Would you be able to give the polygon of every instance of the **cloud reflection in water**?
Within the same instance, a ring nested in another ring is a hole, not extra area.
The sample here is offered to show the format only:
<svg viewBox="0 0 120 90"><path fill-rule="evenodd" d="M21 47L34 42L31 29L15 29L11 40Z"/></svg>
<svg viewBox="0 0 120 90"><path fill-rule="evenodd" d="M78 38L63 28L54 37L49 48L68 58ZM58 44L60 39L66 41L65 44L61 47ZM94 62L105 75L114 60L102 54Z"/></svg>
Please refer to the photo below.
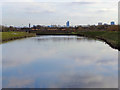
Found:
<svg viewBox="0 0 120 90"><path fill-rule="evenodd" d="M18 40L11 42L3 44L3 87L6 88L24 87L31 88L56 88L54 87L61 88L113 88L118 87L118 71L117 73L118 69L117 67L118 63L118 57L117 59L118 54L117 50L115 50L110 47L104 43L102 42L93 40L86 38L74 36L39 36L41 37L36 37Z"/></svg>

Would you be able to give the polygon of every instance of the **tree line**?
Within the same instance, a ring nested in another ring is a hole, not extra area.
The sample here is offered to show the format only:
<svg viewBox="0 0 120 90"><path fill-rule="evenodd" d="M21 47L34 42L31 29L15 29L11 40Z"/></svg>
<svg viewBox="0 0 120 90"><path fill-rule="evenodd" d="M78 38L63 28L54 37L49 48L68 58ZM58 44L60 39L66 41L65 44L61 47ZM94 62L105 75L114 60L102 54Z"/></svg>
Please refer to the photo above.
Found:
<svg viewBox="0 0 120 90"><path fill-rule="evenodd" d="M51 31L49 30L53 31L51 30L56 31L56 30L61 31L61 30L64 31L78 31L91 30L89 31L94 30L100 31L98 30L107 31L118 31L119 30L119 26L117 25L101 25L95 26L97 25L93 25L89 26L91 25L87 26L82 26L68 27L49 27L38 25L35 26L31 27L32 28L24 27L20 28L11 26L7 27L8 26L0 26L0 31L2 32L17 31L28 31L26 30L30 31L28 30L33 30L48 31L48 30Z"/></svg>

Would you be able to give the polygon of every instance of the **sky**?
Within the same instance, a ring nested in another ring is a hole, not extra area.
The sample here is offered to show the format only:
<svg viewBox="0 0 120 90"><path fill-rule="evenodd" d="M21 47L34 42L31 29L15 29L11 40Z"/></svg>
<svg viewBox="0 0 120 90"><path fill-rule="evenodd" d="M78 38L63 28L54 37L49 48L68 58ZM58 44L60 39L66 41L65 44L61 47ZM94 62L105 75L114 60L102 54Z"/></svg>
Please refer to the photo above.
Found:
<svg viewBox="0 0 120 90"><path fill-rule="evenodd" d="M29 23L31 23L31 25L65 25L67 21L70 21L70 25L72 26L79 25L93 25L98 23L99 22L108 23L109 25L111 21L115 21L116 25L118 22L118 4L119 0L1 0L0 6L2 10L2 23L3 25L24 26L28 26Z"/></svg>

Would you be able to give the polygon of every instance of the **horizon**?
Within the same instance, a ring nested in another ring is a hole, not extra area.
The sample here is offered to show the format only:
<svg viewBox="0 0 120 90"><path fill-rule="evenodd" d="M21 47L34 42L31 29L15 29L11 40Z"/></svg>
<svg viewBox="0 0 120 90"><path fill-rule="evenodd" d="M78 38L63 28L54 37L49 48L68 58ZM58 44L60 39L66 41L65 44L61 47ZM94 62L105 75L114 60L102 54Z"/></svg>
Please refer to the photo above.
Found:
<svg viewBox="0 0 120 90"><path fill-rule="evenodd" d="M29 2L30 0L25 0L25 2L14 2L14 0L9 1L9 3L7 0L3 2L2 3L2 25L13 26L21 27L22 26L28 26L29 23L31 23L31 25L43 25L47 26L52 25L62 25L60 26L66 25L66 21L70 21L70 26L85 25L96 25L100 22L110 24L111 21L114 21L116 25L117 23L118 25L118 0L112 2L112 0L105 0L107 1L100 0L94 1L96 0L84 0L86 1L78 0L74 1L70 0L67 3L68 0L65 1L67 2L50 2L51 1L42 2L42 0L33 0L30 2ZM55 1L57 0L53 0Z"/></svg>

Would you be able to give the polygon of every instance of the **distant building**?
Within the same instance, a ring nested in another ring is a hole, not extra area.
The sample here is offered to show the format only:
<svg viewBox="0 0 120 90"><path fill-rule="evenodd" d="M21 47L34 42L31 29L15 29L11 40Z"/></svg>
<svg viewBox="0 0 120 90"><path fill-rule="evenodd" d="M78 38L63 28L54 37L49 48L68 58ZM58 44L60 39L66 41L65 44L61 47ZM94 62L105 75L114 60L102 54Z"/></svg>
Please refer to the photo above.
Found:
<svg viewBox="0 0 120 90"><path fill-rule="evenodd" d="M36 29L36 27L37 26L33 25L33 29Z"/></svg>
<svg viewBox="0 0 120 90"><path fill-rule="evenodd" d="M61 25L58 25L58 27L61 27Z"/></svg>
<svg viewBox="0 0 120 90"><path fill-rule="evenodd" d="M104 23L104 25L109 25L106 23Z"/></svg>
<svg viewBox="0 0 120 90"><path fill-rule="evenodd" d="M67 27L69 27L69 21L67 21L66 24Z"/></svg>
<svg viewBox="0 0 120 90"><path fill-rule="evenodd" d="M31 26L29 22L29 24L29 29Z"/></svg>
<svg viewBox="0 0 120 90"><path fill-rule="evenodd" d="M112 20L111 25L115 25L115 21L114 23Z"/></svg>
<svg viewBox="0 0 120 90"><path fill-rule="evenodd" d="M57 25L52 25L49 27L57 27Z"/></svg>
<svg viewBox="0 0 120 90"><path fill-rule="evenodd" d="M48 26L46 27L50 27L52 26Z"/></svg>
<svg viewBox="0 0 120 90"><path fill-rule="evenodd" d="M99 22L98 25L102 25L102 22Z"/></svg>
<svg viewBox="0 0 120 90"><path fill-rule="evenodd" d="M33 27L36 27L34 24Z"/></svg>

